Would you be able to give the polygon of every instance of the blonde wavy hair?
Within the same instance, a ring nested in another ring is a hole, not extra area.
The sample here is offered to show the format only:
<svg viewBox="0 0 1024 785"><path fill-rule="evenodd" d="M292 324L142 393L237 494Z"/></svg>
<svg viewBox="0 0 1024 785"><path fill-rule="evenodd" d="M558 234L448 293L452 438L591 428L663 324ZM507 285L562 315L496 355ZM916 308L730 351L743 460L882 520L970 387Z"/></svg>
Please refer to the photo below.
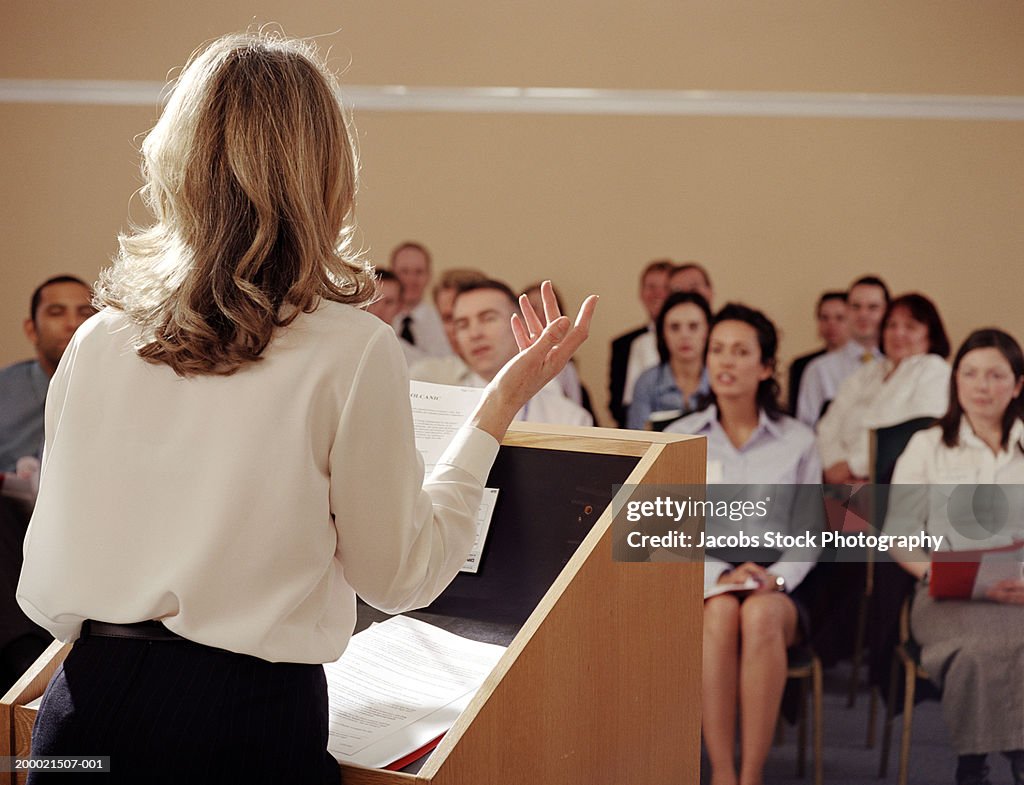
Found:
<svg viewBox="0 0 1024 785"><path fill-rule="evenodd" d="M101 274L96 302L121 310L142 329L137 353L148 362L168 364L180 376L232 374L248 362L258 361L277 328L290 324L300 313L313 311L323 299L363 306L375 295L373 271L353 247L357 159L349 127L335 93L336 82L309 44L262 31L222 37L189 60L159 120L142 145L143 195L156 223L119 237L120 250L112 266Z"/></svg>

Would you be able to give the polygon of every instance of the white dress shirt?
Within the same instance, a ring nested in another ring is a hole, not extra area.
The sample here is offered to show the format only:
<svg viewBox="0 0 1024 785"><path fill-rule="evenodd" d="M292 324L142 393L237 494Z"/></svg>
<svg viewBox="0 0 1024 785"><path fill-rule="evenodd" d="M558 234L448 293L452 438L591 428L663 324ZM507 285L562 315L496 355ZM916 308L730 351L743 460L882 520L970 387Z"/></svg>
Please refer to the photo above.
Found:
<svg viewBox="0 0 1024 785"><path fill-rule="evenodd" d="M414 341L413 346L426 356L442 357L453 353L446 334L438 311L432 302L425 298L410 311L403 311L397 316L392 324L396 333L402 335L404 321L407 316L411 318L410 327Z"/></svg>
<svg viewBox="0 0 1024 785"><path fill-rule="evenodd" d="M457 573L473 543L482 487L499 445L485 432L464 427L427 482L414 440L406 366L392 328L356 307L325 302L278 331L260 359L227 376L178 377L167 365L146 363L135 353L136 329L123 314L107 308L79 327L54 376L46 403L46 443L39 496L27 535L18 599L25 613L63 642L77 639L84 618L124 624L155 618L189 640L274 661L319 663L337 660L349 640L356 618L355 594L384 611L398 612L430 603Z"/></svg>
<svg viewBox="0 0 1024 785"><path fill-rule="evenodd" d="M562 394L557 376L526 403L517 413L514 420L518 422L527 422L577 426L593 427L593 418L584 408L571 401ZM467 368L467 373L458 381L459 386L486 388L487 382L482 377Z"/></svg>
<svg viewBox="0 0 1024 785"><path fill-rule="evenodd" d="M950 368L945 360L935 354L923 354L910 357L900 362L893 372L893 363L887 360L865 364L843 383L817 428L818 444L825 469L845 460L855 476L869 477L870 429L894 425L918 417L940 417L948 406Z"/></svg>
<svg viewBox="0 0 1024 785"><path fill-rule="evenodd" d="M462 385L470 372L463 360L458 355L452 354L445 357L428 357L410 365L410 378L415 380L439 384L454 385Z"/></svg>
<svg viewBox="0 0 1024 785"><path fill-rule="evenodd" d="M822 408L826 402L834 399L842 383L865 364L865 356L869 354L874 362L883 360L884 356L877 347L869 350L855 341L850 340L842 347L816 358L809 363L801 380L796 413L797 419L813 428L820 418Z"/></svg>
<svg viewBox="0 0 1024 785"><path fill-rule="evenodd" d="M658 353L654 323L649 323L646 332L635 339L631 342L623 394L623 405L627 406L632 402L634 389L638 379L645 371L658 365L660 361L660 357Z"/></svg>

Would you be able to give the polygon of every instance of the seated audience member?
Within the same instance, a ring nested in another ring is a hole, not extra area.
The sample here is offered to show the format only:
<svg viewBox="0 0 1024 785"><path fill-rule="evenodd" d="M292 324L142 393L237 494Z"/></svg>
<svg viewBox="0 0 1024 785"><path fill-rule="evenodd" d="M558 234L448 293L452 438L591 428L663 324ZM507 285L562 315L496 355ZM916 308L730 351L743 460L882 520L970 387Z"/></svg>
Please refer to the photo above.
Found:
<svg viewBox="0 0 1024 785"><path fill-rule="evenodd" d="M511 325L511 316L519 312L515 295L506 284L491 279L468 284L459 291L454 302L454 330L459 352L468 366L467 373L459 382L462 386L485 387L519 349ZM588 412L562 395L556 378L541 390L516 414L515 421L588 426L594 423Z"/></svg>
<svg viewBox="0 0 1024 785"><path fill-rule="evenodd" d="M668 284L669 292L696 292L702 295L711 307L713 306L714 298L714 292L709 273L705 267L695 261L688 261L675 266L670 274Z"/></svg>
<svg viewBox="0 0 1024 785"><path fill-rule="evenodd" d="M454 333L453 307L456 294L461 287L470 283L486 280L486 276L480 271L468 268L455 268L443 271L433 289L432 296L443 326L452 353L442 357L427 357L410 366L410 378L417 380L441 384L457 385L467 373L467 366L459 355Z"/></svg>
<svg viewBox="0 0 1024 785"><path fill-rule="evenodd" d="M863 483L868 477L870 429L894 425L918 417L939 416L947 409L949 388L949 342L937 309L929 299L919 294L904 294L890 303L882 322L883 361L864 364L843 383L829 408L818 424L817 437L827 484Z"/></svg>
<svg viewBox="0 0 1024 785"><path fill-rule="evenodd" d="M847 342L848 338L846 292L831 291L821 294L816 307L816 319L818 336L824 343L824 347L816 351L795 358L790 365L787 392L789 413L795 416L800 386L804 371L810 362L828 352L840 350Z"/></svg>
<svg viewBox="0 0 1024 785"><path fill-rule="evenodd" d="M885 529L887 534L919 534L922 530L945 537L940 549L956 551L1001 546L1024 538L1024 516L1019 485L1024 484L1024 357L1017 342L1003 331L987 329L973 332L957 352L953 365L948 408L936 426L914 435L896 465L892 482L907 488L893 488ZM981 599L938 601L929 596L927 559L910 551L894 550L891 555L911 574L920 579L913 599L911 622L914 640L921 646L920 662L942 691L942 707L951 739L959 757L956 775L957 785L984 785L988 784L987 754L999 752L1009 758L1014 785L1024 785L1024 580L1017 577L997 581ZM949 484L1011 486L1002 494L1011 506L1001 526L949 517Z"/></svg>
<svg viewBox="0 0 1024 785"><path fill-rule="evenodd" d="M402 286L396 275L389 270L376 270L378 297L367 306L367 311L375 316L391 326L402 307ZM399 337L399 342L409 366L425 358L425 354L410 344L404 338Z"/></svg>
<svg viewBox="0 0 1024 785"><path fill-rule="evenodd" d="M402 286L396 275L389 270L376 270L378 296L367 307L367 311L376 316L387 324L391 324L402 308Z"/></svg>
<svg viewBox="0 0 1024 785"><path fill-rule="evenodd" d="M648 316L647 324L617 337L612 341L609 380L609 410L616 424L621 427L626 424L626 410L632 399L633 388L641 373L658 364L654 322L668 293L668 277L674 265L668 259L648 263L641 275L639 294L641 302Z"/></svg>
<svg viewBox="0 0 1024 785"><path fill-rule="evenodd" d="M712 548L706 550L702 690L703 734L714 783L761 783L778 716L787 674L787 648L808 638L802 582L817 558L817 548L723 550ZM712 320L706 358L713 402L705 409L673 423L667 431L706 436L709 481L734 485L759 484L749 498L773 497L767 516L730 524L722 518L708 524L707 534L737 534L731 527L764 537L767 533L802 534L821 523L823 508L819 486L821 470L812 430L782 412L778 402L779 389L774 377L778 336L773 324L761 313L742 305L728 304ZM749 583L756 588L706 596L719 587ZM740 763L738 780L735 762L737 714L740 728ZM708 499L714 499L713 487L708 489Z"/></svg>
<svg viewBox="0 0 1024 785"><path fill-rule="evenodd" d="M579 375L575 359L571 359L557 378L562 394L585 409L593 416L593 412L589 394L582 382ZM541 283L537 282L526 286L520 296L526 296L537 313L543 313L543 305L541 295ZM552 284L552 292L560 310L564 304L557 289Z"/></svg>
<svg viewBox="0 0 1024 785"><path fill-rule="evenodd" d="M710 390L704 366L704 354L711 317L710 307L705 299L697 292L674 292L667 298L656 321L657 346L661 363L643 373L637 381L627 417L627 428L642 429L650 424L659 430L672 421L701 407Z"/></svg>
<svg viewBox="0 0 1024 785"><path fill-rule="evenodd" d="M0 470L8 476L4 493L13 483L12 476L20 464L37 464L42 452L44 433L44 405L49 383L75 330L94 313L91 288L77 277L57 276L47 280L36 289L30 300L30 316L24 322L24 332L35 348L36 358L16 363L0 371ZM15 595L22 562L22 548L29 517L30 500L14 498L0 495L0 692L5 692L35 660L52 639L47 632L30 621L17 605Z"/></svg>
<svg viewBox="0 0 1024 785"><path fill-rule="evenodd" d="M812 427L816 424L844 381L862 366L883 359L879 348L880 326L890 299L889 290L882 280L873 276L864 276L853 283L847 293L847 320L849 339L843 346L810 362L801 380L796 412L797 419Z"/></svg>
<svg viewBox="0 0 1024 785"><path fill-rule="evenodd" d="M49 382L75 330L94 313L91 289L86 283L73 276L57 276L42 283L33 293L30 304L30 316L23 323L24 332L35 348L36 358L19 362L0 370L0 472L14 472L19 458L26 456L41 457L43 442L43 409Z"/></svg>
<svg viewBox="0 0 1024 785"><path fill-rule="evenodd" d="M395 248L391 253L390 268L402 284L403 302L401 311L392 324L399 336L428 356L444 356L450 353L450 347L446 339L440 317L434 305L424 296L430 282L431 270L431 257L426 248L418 243L406 242Z"/></svg>

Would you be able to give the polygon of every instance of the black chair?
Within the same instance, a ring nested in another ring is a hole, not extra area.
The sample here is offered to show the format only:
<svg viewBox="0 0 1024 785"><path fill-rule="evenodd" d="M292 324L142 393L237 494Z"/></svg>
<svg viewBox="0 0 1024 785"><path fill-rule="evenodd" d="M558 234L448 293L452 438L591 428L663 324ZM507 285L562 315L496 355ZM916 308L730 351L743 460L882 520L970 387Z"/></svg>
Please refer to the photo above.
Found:
<svg viewBox="0 0 1024 785"><path fill-rule="evenodd" d="M897 460L914 434L934 424L935 417L919 417L891 426L876 429L871 432L871 442L869 466L869 483L871 522L875 530L882 530L889 497L888 486L891 481ZM865 584L857 617L851 677L847 703L848 708L854 705L860 682L860 670L864 657L868 618L875 587L875 563L872 550L866 553ZM872 690L868 721L867 748L873 747L877 694ZM887 664L896 645L895 616L891 613L887 615L893 622L888 626L893 631L882 637L887 639L883 655ZM898 613L898 604L894 607Z"/></svg>

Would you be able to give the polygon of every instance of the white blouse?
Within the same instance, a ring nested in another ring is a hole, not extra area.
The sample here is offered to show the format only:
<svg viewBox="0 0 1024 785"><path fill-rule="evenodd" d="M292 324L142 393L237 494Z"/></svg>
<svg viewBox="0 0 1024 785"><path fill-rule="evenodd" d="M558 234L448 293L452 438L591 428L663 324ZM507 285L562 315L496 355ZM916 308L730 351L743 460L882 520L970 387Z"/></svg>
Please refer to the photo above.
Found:
<svg viewBox="0 0 1024 785"><path fill-rule="evenodd" d="M39 497L25 541L25 561L17 597L27 615L64 642L77 639L84 618L124 624L158 617L172 630L194 641L271 660L321 664L340 657L355 625L355 594L385 611L396 612L429 604L458 572L474 540L474 521L484 482L499 445L488 433L464 427L427 483L414 441L406 365L391 327L355 307L327 302L278 331L260 359L229 376L178 377L168 366L145 363L132 349L136 329L123 314L108 308L79 327L52 381L46 407L46 441Z"/></svg>
<svg viewBox="0 0 1024 785"><path fill-rule="evenodd" d="M1024 538L1024 425L1019 419L1011 429L1007 448L995 453L976 436L965 416L961 422L958 445L950 448L943 443L941 428L935 427L915 433L896 464L892 480L892 490L884 530L890 534L917 534L925 529L929 534L944 536L941 550L968 550L1003 546Z"/></svg>
<svg viewBox="0 0 1024 785"><path fill-rule="evenodd" d="M890 360L865 364L843 383L827 411L817 424L817 442L824 468L846 460L855 476L867 477L869 473L870 429L898 424L917 417L940 417L947 409L951 369L945 360L933 353L906 358L894 369ZM885 378L892 370L892 377Z"/></svg>

